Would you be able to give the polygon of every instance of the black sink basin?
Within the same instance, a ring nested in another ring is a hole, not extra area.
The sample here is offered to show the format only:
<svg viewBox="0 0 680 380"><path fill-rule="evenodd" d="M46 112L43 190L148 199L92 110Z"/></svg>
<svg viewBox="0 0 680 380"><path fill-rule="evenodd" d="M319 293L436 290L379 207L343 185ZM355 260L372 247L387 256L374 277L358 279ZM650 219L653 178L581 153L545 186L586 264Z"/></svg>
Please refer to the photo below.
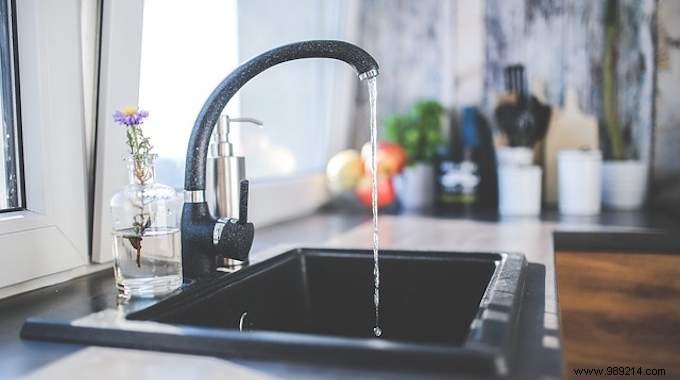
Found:
<svg viewBox="0 0 680 380"><path fill-rule="evenodd" d="M502 375L508 373L514 344L513 337L522 296L526 263L522 255L469 253L402 251L380 251L382 338L374 338L373 273L372 251L324 249L298 249L251 266L238 272L188 286L176 295L112 321L111 314L86 317L65 325L38 318L28 320L22 333L25 337L74 341L108 345L226 356L235 355L367 363L397 364L407 362L409 366L447 366Z"/></svg>

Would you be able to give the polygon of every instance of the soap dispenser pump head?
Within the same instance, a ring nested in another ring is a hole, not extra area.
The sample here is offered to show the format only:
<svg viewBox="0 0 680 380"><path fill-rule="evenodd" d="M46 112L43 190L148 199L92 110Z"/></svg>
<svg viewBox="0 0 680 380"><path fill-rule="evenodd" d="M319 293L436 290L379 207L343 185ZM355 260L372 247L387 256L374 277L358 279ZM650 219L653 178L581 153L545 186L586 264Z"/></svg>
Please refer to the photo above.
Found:
<svg viewBox="0 0 680 380"><path fill-rule="evenodd" d="M230 123L234 122L251 123L260 127L264 124L257 119L251 118L231 118L226 114L222 114L218 123L217 133L215 135L215 144L217 148L216 156L233 156L234 154L233 144L229 137L230 131Z"/></svg>

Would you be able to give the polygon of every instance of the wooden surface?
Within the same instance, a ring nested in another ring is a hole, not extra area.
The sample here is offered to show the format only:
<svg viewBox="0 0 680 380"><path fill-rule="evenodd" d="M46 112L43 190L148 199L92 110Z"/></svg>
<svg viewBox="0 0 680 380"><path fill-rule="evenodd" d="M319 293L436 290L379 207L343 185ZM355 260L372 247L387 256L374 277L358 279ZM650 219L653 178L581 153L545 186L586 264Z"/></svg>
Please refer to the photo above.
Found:
<svg viewBox="0 0 680 380"><path fill-rule="evenodd" d="M667 375L655 378L680 378L680 285L680 254L608 253L567 252L561 251L556 254L556 264L559 306L561 315L566 377L570 379L582 378L574 374L574 368L603 368L617 366L641 366L645 368L664 368ZM635 376L625 376L622 378L638 378Z"/></svg>

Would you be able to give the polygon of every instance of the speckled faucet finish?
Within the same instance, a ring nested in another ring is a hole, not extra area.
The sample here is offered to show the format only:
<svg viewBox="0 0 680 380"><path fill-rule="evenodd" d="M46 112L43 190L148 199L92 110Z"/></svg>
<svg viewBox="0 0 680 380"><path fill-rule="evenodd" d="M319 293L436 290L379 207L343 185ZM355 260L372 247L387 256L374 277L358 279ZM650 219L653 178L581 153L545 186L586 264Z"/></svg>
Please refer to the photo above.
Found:
<svg viewBox="0 0 680 380"><path fill-rule="evenodd" d="M185 189L186 193L199 194L185 202L182 215L182 253L184 276L192 278L201 277L214 272L221 256L241 260L247 260L254 236L254 226L243 218L218 222L210 214L202 194L205 189L206 177L206 163L210 138L219 116L233 95L246 83L258 74L275 65L292 60L307 58L329 58L344 61L350 65L358 72L360 79L367 79L378 75L378 64L366 51L352 44L343 41L327 40L315 40L294 43L273 49L253 58L237 68L218 85L205 102L195 122L188 145L185 174ZM247 202L247 199L241 199L241 203ZM222 224L216 229L218 223Z"/></svg>

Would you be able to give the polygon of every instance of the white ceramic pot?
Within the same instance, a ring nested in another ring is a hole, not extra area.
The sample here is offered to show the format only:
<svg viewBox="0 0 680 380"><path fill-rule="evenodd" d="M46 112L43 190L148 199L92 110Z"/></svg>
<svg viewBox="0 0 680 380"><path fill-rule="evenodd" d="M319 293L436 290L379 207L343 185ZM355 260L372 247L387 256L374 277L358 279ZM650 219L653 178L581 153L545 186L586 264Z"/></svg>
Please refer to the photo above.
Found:
<svg viewBox="0 0 680 380"><path fill-rule="evenodd" d="M600 213L601 205L601 171L602 163L601 152L598 150L563 150L558 153L558 187L559 207L560 213L567 215L596 215Z"/></svg>
<svg viewBox="0 0 680 380"><path fill-rule="evenodd" d="M419 210L427 207L432 204L434 195L433 191L434 175L433 169L430 164L418 163L405 168L403 172L395 178L395 188L401 204L407 210Z"/></svg>
<svg viewBox="0 0 680 380"><path fill-rule="evenodd" d="M604 161L602 169L602 200L603 204L606 208L620 210L631 210L640 208L645 202L647 191L648 166L646 162L635 160L627 160L623 161Z"/></svg>
<svg viewBox="0 0 680 380"><path fill-rule="evenodd" d="M541 208L541 184L542 171L540 167L531 165L499 165L498 170L499 196L499 211L501 215L508 216L535 216L540 214Z"/></svg>

